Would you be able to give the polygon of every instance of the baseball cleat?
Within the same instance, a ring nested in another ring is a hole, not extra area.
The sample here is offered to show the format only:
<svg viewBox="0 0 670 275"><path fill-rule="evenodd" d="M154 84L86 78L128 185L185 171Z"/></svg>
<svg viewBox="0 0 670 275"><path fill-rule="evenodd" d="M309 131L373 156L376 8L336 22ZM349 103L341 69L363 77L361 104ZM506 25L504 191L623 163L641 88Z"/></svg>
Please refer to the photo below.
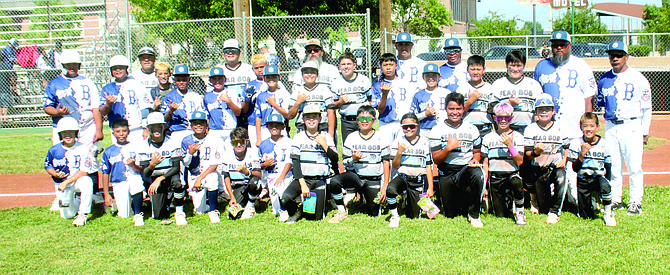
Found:
<svg viewBox="0 0 670 275"><path fill-rule="evenodd" d="M557 224L557 223L559 220L559 216L557 214L553 213L549 213L547 216L546 221L546 223L551 224Z"/></svg>
<svg viewBox="0 0 670 275"><path fill-rule="evenodd" d="M77 227L80 227L85 225L87 221L88 217L87 214L79 214L75 219L72 224Z"/></svg>
<svg viewBox="0 0 670 275"><path fill-rule="evenodd" d="M395 228L399 227L400 216L391 216L389 223L389 227L391 228Z"/></svg>
<svg viewBox="0 0 670 275"><path fill-rule="evenodd" d="M217 210L212 210L214 211L210 211L208 215L209 215L210 221L212 223L218 223L220 222L219 211Z"/></svg>
<svg viewBox="0 0 670 275"><path fill-rule="evenodd" d="M177 227L178 226L183 226L187 225L187 223L186 216L184 212L179 212L181 213L175 213L175 218Z"/></svg>
<svg viewBox="0 0 670 275"><path fill-rule="evenodd" d="M140 226L144 226L143 212L138 214L134 215L133 219L134 223L134 226L138 227Z"/></svg>
<svg viewBox="0 0 670 275"><path fill-rule="evenodd" d="M628 205L628 209L627 214L631 216L639 215L642 213L641 206L640 204L636 203L631 203Z"/></svg>

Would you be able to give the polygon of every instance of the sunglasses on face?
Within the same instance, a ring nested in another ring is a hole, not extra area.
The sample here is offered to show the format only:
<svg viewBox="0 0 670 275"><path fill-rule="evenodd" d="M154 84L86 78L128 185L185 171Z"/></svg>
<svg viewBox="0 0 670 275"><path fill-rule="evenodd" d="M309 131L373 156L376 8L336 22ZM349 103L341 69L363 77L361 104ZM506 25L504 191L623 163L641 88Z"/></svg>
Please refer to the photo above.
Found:
<svg viewBox="0 0 670 275"><path fill-rule="evenodd" d="M233 54L239 52L239 50L237 49L225 49L223 50L224 54L231 54L231 53Z"/></svg>
<svg viewBox="0 0 670 275"><path fill-rule="evenodd" d="M358 121L361 122L370 122L374 121L375 118L374 117L366 116L360 116L359 118L358 116Z"/></svg>
<svg viewBox="0 0 670 275"><path fill-rule="evenodd" d="M498 122L505 121L509 122L510 120L511 122L512 116L496 116L495 119Z"/></svg>
<svg viewBox="0 0 670 275"><path fill-rule="evenodd" d="M449 49L445 50L445 53L448 54L453 54L461 52L462 49L454 48L453 49Z"/></svg>
<svg viewBox="0 0 670 275"><path fill-rule="evenodd" d="M570 44L566 42L560 42L558 43L552 43L551 46L553 48L559 48L557 47L565 48Z"/></svg>
<svg viewBox="0 0 670 275"><path fill-rule="evenodd" d="M233 146L239 146L246 145L246 140L232 140L231 142Z"/></svg>
<svg viewBox="0 0 670 275"><path fill-rule="evenodd" d="M318 53L322 50L319 48L309 48L311 49L306 49L305 52L306 54L313 53Z"/></svg>
<svg viewBox="0 0 670 275"><path fill-rule="evenodd" d="M622 52L610 52L612 53L608 53L610 58L622 58L626 56L626 54Z"/></svg>
<svg viewBox="0 0 670 275"><path fill-rule="evenodd" d="M405 124L400 126L403 128L401 129L406 130L412 130L417 128L417 124Z"/></svg>

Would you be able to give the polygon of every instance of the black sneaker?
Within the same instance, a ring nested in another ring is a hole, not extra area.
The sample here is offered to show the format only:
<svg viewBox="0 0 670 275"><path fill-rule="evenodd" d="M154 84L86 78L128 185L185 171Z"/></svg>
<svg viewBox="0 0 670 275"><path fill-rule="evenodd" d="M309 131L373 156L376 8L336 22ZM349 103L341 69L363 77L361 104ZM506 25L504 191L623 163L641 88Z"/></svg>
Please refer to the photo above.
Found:
<svg viewBox="0 0 670 275"><path fill-rule="evenodd" d="M620 202L615 202L611 204L611 208L613 211L616 210L620 210L624 208L624 205Z"/></svg>
<svg viewBox="0 0 670 275"><path fill-rule="evenodd" d="M628 206L628 210L627 214L632 216L636 215L640 215L642 213L641 206L640 204L634 203L630 203Z"/></svg>

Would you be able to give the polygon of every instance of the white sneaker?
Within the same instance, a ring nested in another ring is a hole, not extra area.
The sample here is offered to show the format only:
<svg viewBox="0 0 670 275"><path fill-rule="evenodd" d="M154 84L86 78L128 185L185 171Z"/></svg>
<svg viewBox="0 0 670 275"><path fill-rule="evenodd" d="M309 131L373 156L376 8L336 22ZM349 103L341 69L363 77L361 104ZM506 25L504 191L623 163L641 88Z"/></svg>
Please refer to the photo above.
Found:
<svg viewBox="0 0 670 275"><path fill-rule="evenodd" d="M287 222L287 221L289 218L288 212L284 210L280 210L279 213L279 217L278 221L281 222Z"/></svg>
<svg viewBox="0 0 670 275"><path fill-rule="evenodd" d="M179 212L181 213L175 213L175 218L177 227L178 226L182 226L187 225L187 223L186 216L184 212Z"/></svg>
<svg viewBox="0 0 670 275"><path fill-rule="evenodd" d="M244 210L240 218L240 220L248 219L252 218L255 214L255 209L253 205L247 205Z"/></svg>
<svg viewBox="0 0 670 275"><path fill-rule="evenodd" d="M144 224L143 213L138 214L134 215L133 220L134 222L134 226L143 226Z"/></svg>
<svg viewBox="0 0 670 275"><path fill-rule="evenodd" d="M208 216L209 214L210 222L213 223L219 223L220 221L219 212L218 210L214 210L209 212Z"/></svg>
<svg viewBox="0 0 670 275"><path fill-rule="evenodd" d="M546 223L551 224L557 224L557 223L559 220L559 216L553 213L549 213L547 216L546 221Z"/></svg>
<svg viewBox="0 0 670 275"><path fill-rule="evenodd" d="M297 222L300 217L300 213L299 211L294 214L295 215L290 216L286 222L286 224L293 224Z"/></svg>
<svg viewBox="0 0 670 275"><path fill-rule="evenodd" d="M335 215L327 222L330 224L336 224L348 218L348 213L345 211L337 211Z"/></svg>
<svg viewBox="0 0 670 275"><path fill-rule="evenodd" d="M88 217L87 214L79 214L75 219L72 224L77 227L80 227L85 225L87 221Z"/></svg>
<svg viewBox="0 0 670 275"><path fill-rule="evenodd" d="M468 219L471 224L472 227L475 228L483 228L483 223L480 218L473 218L468 215Z"/></svg>
<svg viewBox="0 0 670 275"><path fill-rule="evenodd" d="M617 225L617 223L616 221L613 213L605 213L603 219L604 217L605 224L606 226L610 226L613 227Z"/></svg>
<svg viewBox="0 0 670 275"><path fill-rule="evenodd" d="M389 227L391 228L395 228L399 227L400 216L391 216L389 223Z"/></svg>
<svg viewBox="0 0 670 275"><path fill-rule="evenodd" d="M515 215L515 220L517 225L525 225L527 224L526 219L525 213L522 211L518 211Z"/></svg>
<svg viewBox="0 0 670 275"><path fill-rule="evenodd" d="M60 209L59 205L58 198L55 198L49 210L52 211L59 211Z"/></svg>

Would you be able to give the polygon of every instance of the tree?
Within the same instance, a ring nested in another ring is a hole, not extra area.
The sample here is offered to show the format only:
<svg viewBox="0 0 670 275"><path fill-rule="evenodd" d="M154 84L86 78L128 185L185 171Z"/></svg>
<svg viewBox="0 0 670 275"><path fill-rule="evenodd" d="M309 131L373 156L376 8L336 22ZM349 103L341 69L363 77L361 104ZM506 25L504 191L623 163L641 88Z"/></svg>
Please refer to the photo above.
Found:
<svg viewBox="0 0 670 275"><path fill-rule="evenodd" d="M525 44L525 40L518 37L524 34L522 30L516 28L517 22L521 20L516 17L507 20L504 16L493 11L490 11L488 16L480 20L474 20L473 23L476 27L468 30L466 34L470 37L493 36L503 36L506 38L496 38L474 39L469 40L470 45L472 52L482 54L492 47L498 45Z"/></svg>
<svg viewBox="0 0 670 275"><path fill-rule="evenodd" d="M63 4L59 1L35 1L36 8L31 12L37 16L30 17L31 24L28 29L34 32L25 32L22 37L29 39L39 39L37 40L32 40L31 43L47 43L49 39L49 29L51 29L51 36L57 38L61 41L78 40L81 35L81 28L84 27L80 25L79 21L83 20L83 15L77 13L77 9L73 7L62 7ZM60 15L51 16L51 20L47 15L48 13Z"/></svg>
<svg viewBox="0 0 670 275"><path fill-rule="evenodd" d="M394 0L392 6L394 17L394 25L397 29L421 36L438 37L442 37L443 33L442 26L450 26L454 24L452 17L452 12L448 10L439 0Z"/></svg>
<svg viewBox="0 0 670 275"><path fill-rule="evenodd" d="M670 32L670 3L664 0L660 8L653 5L645 5L643 18L645 25L643 32L652 33L665 33ZM656 36L656 50L660 52L662 56L665 54L670 44L670 37L666 36ZM653 37L649 36L640 36L640 44L651 46L653 45Z"/></svg>
<svg viewBox="0 0 670 275"><path fill-rule="evenodd" d="M525 21L523 26L521 29L524 35L532 35L533 33L533 22L531 21ZM543 34L543 29L540 23L538 22L536 22L536 28L535 28L537 36L538 35Z"/></svg>
<svg viewBox="0 0 670 275"><path fill-rule="evenodd" d="M609 33L605 24L601 22L592 10L591 6L587 8L575 11L574 18L574 33L572 33L572 12L569 10L563 14L563 16L553 21L554 30L564 30L572 34L604 34ZM573 39L573 42L588 42L595 39L600 39L593 37L578 37ZM606 40L607 39L601 36L602 40Z"/></svg>

